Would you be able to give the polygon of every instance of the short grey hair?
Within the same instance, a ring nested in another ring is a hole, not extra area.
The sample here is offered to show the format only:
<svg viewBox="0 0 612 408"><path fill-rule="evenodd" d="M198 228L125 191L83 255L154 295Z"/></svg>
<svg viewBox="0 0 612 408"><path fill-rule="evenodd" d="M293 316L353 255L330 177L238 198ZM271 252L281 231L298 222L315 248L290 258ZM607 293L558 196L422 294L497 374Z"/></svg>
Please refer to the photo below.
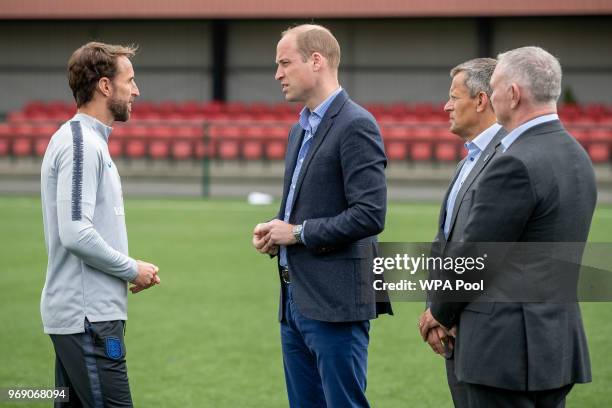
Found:
<svg viewBox="0 0 612 408"><path fill-rule="evenodd" d="M465 84L469 91L471 97L474 98L481 92L485 92L490 98L492 91L490 84L490 80L497 63L496 59L488 58L477 58L465 62L454 67L450 72L451 79L461 72L465 72Z"/></svg>
<svg viewBox="0 0 612 408"><path fill-rule="evenodd" d="M561 87L562 71L561 66L557 58L542 48L534 46L526 46L498 54L498 63L508 79L528 88L535 102L540 103L556 103L561 93Z"/></svg>

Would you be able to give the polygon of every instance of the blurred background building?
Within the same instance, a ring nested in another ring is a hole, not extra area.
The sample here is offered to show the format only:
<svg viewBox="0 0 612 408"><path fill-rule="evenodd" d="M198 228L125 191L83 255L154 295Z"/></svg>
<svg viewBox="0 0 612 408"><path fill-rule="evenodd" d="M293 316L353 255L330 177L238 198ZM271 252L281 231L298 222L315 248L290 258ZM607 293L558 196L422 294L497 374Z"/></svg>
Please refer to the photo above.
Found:
<svg viewBox="0 0 612 408"><path fill-rule="evenodd" d="M281 31L293 24L313 21L328 26L338 38L342 49L340 80L353 99L369 108L379 120L389 158L390 199L439 199L463 151L459 138L448 132L448 117L442 110L450 85L449 70L456 64L475 57L495 57L499 52L525 45L541 45L560 59L564 72L560 111L564 123L585 147L596 164L602 201L611 201L612 173L610 169L612 136L612 0L554 0L498 2L479 0L382 1L376 2L343 0L299 2L265 1L108 1L97 3L80 1L4 0L0 12L0 193L38 192L40 158L53 131L74 113L74 104L66 79L66 61L77 47L92 40L141 46L134 63L141 94L130 123L116 125L110 148L123 175L126 194L167 195L245 195L253 189L280 195L284 148L289 127L301 108L283 103L279 85L275 80L275 48Z"/></svg>

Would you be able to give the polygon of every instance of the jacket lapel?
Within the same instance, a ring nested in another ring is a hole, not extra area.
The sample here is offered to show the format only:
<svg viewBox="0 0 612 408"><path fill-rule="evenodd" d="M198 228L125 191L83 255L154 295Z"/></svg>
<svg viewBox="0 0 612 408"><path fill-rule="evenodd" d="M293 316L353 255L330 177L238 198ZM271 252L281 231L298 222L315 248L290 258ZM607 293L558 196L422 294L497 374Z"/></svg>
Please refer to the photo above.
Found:
<svg viewBox="0 0 612 408"><path fill-rule="evenodd" d="M507 134L505 130L501 128L492 139L480 156L477 162L470 172L464 183L458 192L452 214L451 224L449 230L449 237L453 230L461 203L466 192L477 177L491 160L496 153L498 145L500 145L503 137Z"/></svg>
<svg viewBox="0 0 612 408"><path fill-rule="evenodd" d="M283 214L286 206L286 201L292 176L297 160L297 158L305 132L298 124L293 126L289 135L285 165L285 172L283 190L283 198L281 204L280 214Z"/></svg>
<svg viewBox="0 0 612 408"><path fill-rule="evenodd" d="M304 161L296 184L293 201L295 203L297 202L297 198L303 181L309 166L316 152L320 147L331 128L337 115L348 99L348 94L343 89L335 98L325 114L314 135L313 138L312 144ZM292 169L294 169L297 159L297 152L292 162ZM301 145L301 141L298 147L298 152Z"/></svg>
<svg viewBox="0 0 612 408"><path fill-rule="evenodd" d="M444 196L439 214L438 225L438 229L440 232L443 228L445 221L445 217L446 207L449 195L455 182L466 159L467 158L463 158L458 164L454 172L454 174Z"/></svg>

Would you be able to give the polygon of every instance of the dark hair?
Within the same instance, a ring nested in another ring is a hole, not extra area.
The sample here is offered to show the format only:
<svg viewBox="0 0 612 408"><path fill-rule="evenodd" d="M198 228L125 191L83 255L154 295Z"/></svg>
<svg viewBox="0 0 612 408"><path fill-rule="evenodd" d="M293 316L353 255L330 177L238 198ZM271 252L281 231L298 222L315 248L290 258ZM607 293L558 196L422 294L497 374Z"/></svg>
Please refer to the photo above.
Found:
<svg viewBox="0 0 612 408"><path fill-rule="evenodd" d="M95 88L99 80L104 77L113 80L117 72L117 58L123 56L130 58L134 56L139 47L133 45L129 46L113 45L97 42L89 42L78 49L73 53L68 62L68 76L69 84L78 107L85 105L92 100Z"/></svg>

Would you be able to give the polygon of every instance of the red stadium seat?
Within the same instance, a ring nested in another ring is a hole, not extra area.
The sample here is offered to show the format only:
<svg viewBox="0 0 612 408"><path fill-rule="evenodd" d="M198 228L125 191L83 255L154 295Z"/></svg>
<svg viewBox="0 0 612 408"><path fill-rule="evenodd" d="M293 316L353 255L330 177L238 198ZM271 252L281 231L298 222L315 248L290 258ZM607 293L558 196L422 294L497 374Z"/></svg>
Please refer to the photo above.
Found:
<svg viewBox="0 0 612 408"><path fill-rule="evenodd" d="M21 112L9 112L7 115L7 122L12 123L17 123L22 122L27 120L25 113Z"/></svg>
<svg viewBox="0 0 612 408"><path fill-rule="evenodd" d="M0 123L0 156L8 156L10 152L10 141L13 137L13 133L12 129L8 124L4 123Z"/></svg>
<svg viewBox="0 0 612 408"><path fill-rule="evenodd" d="M217 157L227 160L233 160L238 158L240 153L240 144L239 144L242 133L242 128L234 125L222 125L211 125L210 130L211 141L213 141L217 149Z"/></svg>
<svg viewBox="0 0 612 408"><path fill-rule="evenodd" d="M169 157L170 149L170 140L152 140L149 145L149 156L154 159L164 159Z"/></svg>
<svg viewBox="0 0 612 408"><path fill-rule="evenodd" d="M401 126L383 125L381 129L382 137L385 142L395 142L399 141L402 142L406 142L410 137L411 132L409 128L405 126Z"/></svg>
<svg viewBox="0 0 612 408"><path fill-rule="evenodd" d="M36 155L40 157L44 156L47 146L52 135L56 132L58 127L55 125L51 124L49 125L41 125L37 126L33 129L35 139L34 146L34 151Z"/></svg>
<svg viewBox="0 0 612 408"><path fill-rule="evenodd" d="M141 158L145 156L146 152L146 141L143 139L128 139L125 143L125 155L129 158Z"/></svg>
<svg viewBox="0 0 612 408"><path fill-rule="evenodd" d="M410 130L408 127L395 125L396 126L390 125L382 125L381 131L387 156L389 160L405 160L408 155L408 142L410 135Z"/></svg>
<svg viewBox="0 0 612 408"><path fill-rule="evenodd" d="M442 143L438 143L435 150L435 159L440 162L457 162L457 145L454 143L444 142Z"/></svg>
<svg viewBox="0 0 612 408"><path fill-rule="evenodd" d="M124 137L124 143L125 149L124 154L129 158L141 158L146 155L147 147L147 139L150 134L150 129L143 126L125 126ZM109 142L114 138L110 137ZM110 155L114 155L112 151ZM110 148L110 142L109 144L109 150Z"/></svg>
<svg viewBox="0 0 612 408"><path fill-rule="evenodd" d="M418 126L410 129L409 136L412 140L419 141L425 141L430 142L434 140L437 133L436 129L430 126Z"/></svg>
<svg viewBox="0 0 612 408"><path fill-rule="evenodd" d="M411 159L415 161L424 161L432 159L432 152L433 150L431 142L414 142L411 147Z"/></svg>
<svg viewBox="0 0 612 408"><path fill-rule="evenodd" d="M14 126L14 137L12 145L12 155L19 157L28 156L32 155L33 149L33 142L35 139L35 126L25 123Z"/></svg>
<svg viewBox="0 0 612 408"><path fill-rule="evenodd" d="M588 150L589 155L594 163L603 163L608 161L610 157L610 148L608 144L600 143L596 143L589 145Z"/></svg>
<svg viewBox="0 0 612 408"><path fill-rule="evenodd" d="M265 146L266 158L270 160L280 160L284 159L286 147L285 142L281 141L268 141Z"/></svg>
<svg viewBox="0 0 612 408"><path fill-rule="evenodd" d="M284 159L289 128L291 126L287 124L279 124L277 125L272 125L265 128L265 136L266 140L265 145L265 157L269 160L280 160Z"/></svg>
<svg viewBox="0 0 612 408"><path fill-rule="evenodd" d="M597 129L592 129L590 132L590 140L593 142L612 143L612 128L608 129L602 128L595 128Z"/></svg>
<svg viewBox="0 0 612 408"><path fill-rule="evenodd" d="M386 148L386 153L389 160L405 160L408 155L408 144L405 142L389 142Z"/></svg>
<svg viewBox="0 0 612 408"><path fill-rule="evenodd" d="M588 143L590 139L590 132L581 127L576 128L568 126L568 130L569 132L581 145L586 146Z"/></svg>
<svg viewBox="0 0 612 408"><path fill-rule="evenodd" d="M607 115L607 110L604 104L588 104L584 109L585 114L590 117L596 120L598 120L602 117L606 115Z"/></svg>
<svg viewBox="0 0 612 408"><path fill-rule="evenodd" d="M0 156L4 157L9 155L10 148L10 144L9 140L4 138L0 138Z"/></svg>
<svg viewBox="0 0 612 408"><path fill-rule="evenodd" d="M183 160L193 158L195 157L197 148L195 146L202 141L203 132L199 126L178 126L174 128L174 133L171 144L171 158L178 160Z"/></svg>
<svg viewBox="0 0 612 408"><path fill-rule="evenodd" d="M435 159L440 162L456 162L458 158L458 155L462 142L460 138L445 128L437 128L434 136L435 144Z"/></svg>
<svg viewBox="0 0 612 408"><path fill-rule="evenodd" d="M224 111L233 115L236 114L248 113L248 109L246 105L240 102L226 102L224 106Z"/></svg>
<svg viewBox="0 0 612 408"><path fill-rule="evenodd" d="M121 140L114 138L110 138L108 142L108 147L110 156L114 158L115 158L119 157L123 155L123 143Z"/></svg>
<svg viewBox="0 0 612 408"><path fill-rule="evenodd" d="M420 123L421 119L415 114L411 113L407 113L407 114L397 118L397 121L404 124L415 125Z"/></svg>
<svg viewBox="0 0 612 408"><path fill-rule="evenodd" d="M262 159L263 154L263 143L265 135L265 129L261 126L248 126L244 130L245 139L242 146L242 157L248 160Z"/></svg>
<svg viewBox="0 0 612 408"><path fill-rule="evenodd" d="M183 160L188 159L194 157L194 153L193 142L186 140L176 140L172 142L171 149L171 155L173 159L179 160Z"/></svg>
<svg viewBox="0 0 612 408"><path fill-rule="evenodd" d="M0 123L0 138L12 138L14 134L13 127L7 123Z"/></svg>
<svg viewBox="0 0 612 408"><path fill-rule="evenodd" d="M33 143L32 139L28 138L14 138L12 146L12 154L17 157L30 156L32 153L32 149Z"/></svg>
<svg viewBox="0 0 612 408"><path fill-rule="evenodd" d="M170 146L173 138L176 134L176 128L171 126L157 126L151 128L149 132L149 157L156 159L164 159L170 157Z"/></svg>

